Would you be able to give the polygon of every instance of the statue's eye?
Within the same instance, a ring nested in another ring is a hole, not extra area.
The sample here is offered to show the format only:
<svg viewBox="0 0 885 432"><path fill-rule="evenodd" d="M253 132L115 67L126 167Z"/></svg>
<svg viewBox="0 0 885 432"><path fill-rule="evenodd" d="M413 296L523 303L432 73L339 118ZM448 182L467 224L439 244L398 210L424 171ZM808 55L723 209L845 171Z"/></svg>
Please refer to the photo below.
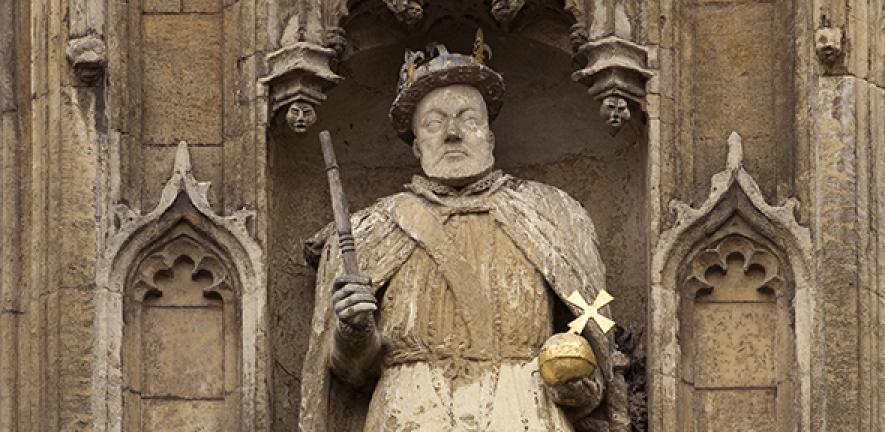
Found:
<svg viewBox="0 0 885 432"><path fill-rule="evenodd" d="M468 118L464 120L464 125L469 128L474 129L478 127L478 120L475 118Z"/></svg>
<svg viewBox="0 0 885 432"><path fill-rule="evenodd" d="M425 122L425 127L430 130L436 130L440 129L442 125L442 121L439 119L429 119L429 120Z"/></svg>

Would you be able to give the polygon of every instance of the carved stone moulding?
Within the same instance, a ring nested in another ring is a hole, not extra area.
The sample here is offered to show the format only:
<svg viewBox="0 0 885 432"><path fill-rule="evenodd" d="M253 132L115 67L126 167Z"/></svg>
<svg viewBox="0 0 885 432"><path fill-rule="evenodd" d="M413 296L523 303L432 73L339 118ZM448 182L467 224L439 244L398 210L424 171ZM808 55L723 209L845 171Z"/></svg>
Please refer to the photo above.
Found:
<svg viewBox="0 0 885 432"><path fill-rule="evenodd" d="M837 68L843 65L845 58L845 53L843 47L844 34L841 28L831 27L828 22L825 26L818 28L815 32L815 52L818 59L825 68L826 72L830 73L837 72Z"/></svg>
<svg viewBox="0 0 885 432"><path fill-rule="evenodd" d="M178 417L163 414L173 408L172 399L212 406L200 418L207 416L226 425L213 430L247 431L262 430L267 421L267 362L266 284L262 247L251 235L248 224L255 212L243 208L226 217L216 214L208 202L209 182L198 182L193 174L188 147L183 141L178 148L172 172L154 209L144 213L121 202L114 206L97 265L96 286L93 386L91 407L95 431L144 430L175 430L174 421L191 411L178 412ZM210 341L216 349L214 358L201 351L199 362L207 367L186 363L193 380L179 379L175 367L191 340ZM209 326L194 326L194 317L180 315L181 309L202 316Z"/></svg>
<svg viewBox="0 0 885 432"><path fill-rule="evenodd" d="M406 25L411 27L416 25L424 18L424 1L420 0L383 0L388 9L393 13L397 20Z"/></svg>
<svg viewBox="0 0 885 432"><path fill-rule="evenodd" d="M66 48L66 56L73 69L76 76L84 83L91 84L95 82L99 76L101 76L107 63L107 51L105 43L101 37L94 35L87 35L85 36L73 38L69 40Z"/></svg>
<svg viewBox="0 0 885 432"><path fill-rule="evenodd" d="M469 2L449 1L438 1L432 3L433 8L428 7L428 0L383 0L385 5L398 21L410 28L415 28L426 18L431 21L439 17L440 13L446 13L461 12L474 13L478 12L475 5ZM526 0L491 0L488 11L497 22L505 26L515 19L525 5Z"/></svg>
<svg viewBox="0 0 885 432"><path fill-rule="evenodd" d="M107 44L105 40L107 23L107 2L100 0L68 0L67 5L67 14L65 19L69 22L66 49L66 57L71 66L75 76L82 84L91 85L97 83L98 78L102 76L107 65Z"/></svg>
<svg viewBox="0 0 885 432"><path fill-rule="evenodd" d="M274 114L284 109L291 111L287 113L287 123L297 133L304 133L310 125L316 121L315 108L326 99L325 91L341 82L343 78L333 72L329 65L337 55L335 49L325 47L309 42L298 42L273 52L267 56L269 74L259 82L270 86L270 105Z"/></svg>
<svg viewBox="0 0 885 432"><path fill-rule="evenodd" d="M645 85L653 74L647 67L648 61L648 49L643 46L616 36L609 36L601 39L585 42L577 49L578 57L585 60L585 66L572 74L572 79L588 87L588 94L601 103L600 115L604 118L612 129L613 134L617 132L626 120L630 118L630 104L644 110Z"/></svg>
<svg viewBox="0 0 885 432"><path fill-rule="evenodd" d="M493 0L491 7L491 14L497 21L505 25L511 22L519 13L525 4L525 0Z"/></svg>
<svg viewBox="0 0 885 432"><path fill-rule="evenodd" d="M767 401L753 406L765 408L766 418L774 430L808 429L811 409L811 369L819 366L812 363L811 345L819 331L816 311L812 243L809 230L798 223L795 214L798 202L791 198L779 207L768 204L757 183L743 167L743 152L740 136L733 132L729 138L725 169L712 176L709 197L696 208L675 199L669 204L677 218L673 226L659 235L651 265L649 364L650 391L649 396L650 430L660 432L687 430L686 425L702 414L721 425L737 417L762 420L761 416L749 415L729 405L732 390L743 388L759 390L754 400ZM716 407L707 412L693 414L693 400L710 400ZM743 362L726 350L755 355ZM741 370L753 361L761 365L750 374ZM768 349L745 348L755 343ZM730 335L720 340L720 333Z"/></svg>

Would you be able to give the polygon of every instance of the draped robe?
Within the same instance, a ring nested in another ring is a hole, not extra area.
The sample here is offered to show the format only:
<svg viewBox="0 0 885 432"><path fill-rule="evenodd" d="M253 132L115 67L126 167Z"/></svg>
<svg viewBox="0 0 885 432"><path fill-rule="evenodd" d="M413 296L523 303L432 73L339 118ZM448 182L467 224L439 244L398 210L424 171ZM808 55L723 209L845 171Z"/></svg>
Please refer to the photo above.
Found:
<svg viewBox="0 0 885 432"><path fill-rule="evenodd" d="M627 431L624 380L613 370L614 343L591 323L584 332L597 357L598 371L605 388L604 398L596 409L564 409L555 405L544 389L534 361L542 343L555 331L552 310L575 290L590 302L604 286L604 267L599 256L593 224L583 207L558 188L494 173L458 192L417 176L403 193L384 198L352 217L360 271L370 278L380 306L376 318L382 341L383 372L369 397L336 380L330 370L330 342L336 319L331 307L331 281L341 273L340 257L331 225L308 242L309 257L319 263L311 338L303 369L300 426L302 431L386 431L429 430L487 431L509 430L552 431ZM573 315L581 312L567 303Z"/></svg>

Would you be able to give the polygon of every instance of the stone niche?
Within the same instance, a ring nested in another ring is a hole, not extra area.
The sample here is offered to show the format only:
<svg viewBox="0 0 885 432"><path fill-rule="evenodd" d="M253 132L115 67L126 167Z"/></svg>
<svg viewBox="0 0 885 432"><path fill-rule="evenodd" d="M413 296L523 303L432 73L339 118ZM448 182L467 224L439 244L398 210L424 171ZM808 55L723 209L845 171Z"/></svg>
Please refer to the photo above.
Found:
<svg viewBox="0 0 885 432"><path fill-rule="evenodd" d="M679 315L679 337L682 349L682 382L678 401L681 430L699 432L728 430L770 432L793 430L792 414L793 410L792 375L794 345L792 312L793 288L787 277L790 272L776 247L753 232L742 218L734 215L717 234L698 247L688 260L683 271Z"/></svg>
<svg viewBox="0 0 885 432"><path fill-rule="evenodd" d="M300 399L299 381L313 306L314 274L302 257L303 241L332 220L329 192L317 132L327 128L332 135L351 212L368 206L380 197L398 192L420 169L409 145L399 140L387 119L405 49L419 50L435 40L446 44L451 52L469 53L478 23L474 19L448 16L427 25L422 32L409 33L395 23L381 22L377 17L353 12L347 31L351 47L337 69L346 80L327 93L328 99L318 107L319 120L307 134L293 134L280 116L271 121L268 145L269 292L273 325L275 430L292 430ZM488 64L503 75L507 90L501 114L491 126L496 138L495 156L498 166L518 177L544 182L559 187L584 204L595 222L607 271L607 287L617 299L612 306L616 319L641 334L646 322L647 262L646 246L645 197L647 150L642 116L637 115L614 137L598 114L598 103L589 96L585 86L572 81L573 64L568 39L571 22L564 12L555 12L505 33L492 24L482 26L493 55Z"/></svg>
<svg viewBox="0 0 885 432"><path fill-rule="evenodd" d="M727 139L726 169L712 176L709 197L697 208L675 199L669 204L676 216L676 223L661 235L652 256L649 327L649 427L655 432L752 431L780 431L807 430L810 422L810 351L815 323L814 283L809 279L812 252L810 231L796 221L798 201L789 199L779 206L768 205L758 184L744 168L742 139L736 132Z"/></svg>
<svg viewBox="0 0 885 432"><path fill-rule="evenodd" d="M123 359L124 379L124 428L128 431L160 431L237 430L232 426L239 423L239 400L236 390L239 384L240 320L239 290L238 283L224 263L220 250L185 222L174 228L150 250L142 256L128 284L124 300Z"/></svg>
<svg viewBox="0 0 885 432"><path fill-rule="evenodd" d="M114 206L114 216L98 266L94 351L96 365L93 371L94 396L92 402L96 431L210 431L247 432L268 429L266 320L266 295L262 247L253 238L248 225L255 213L244 208L224 217L213 212L208 199L209 183L194 179L188 147L183 141L178 147L172 172L153 210L144 213L121 202Z"/></svg>

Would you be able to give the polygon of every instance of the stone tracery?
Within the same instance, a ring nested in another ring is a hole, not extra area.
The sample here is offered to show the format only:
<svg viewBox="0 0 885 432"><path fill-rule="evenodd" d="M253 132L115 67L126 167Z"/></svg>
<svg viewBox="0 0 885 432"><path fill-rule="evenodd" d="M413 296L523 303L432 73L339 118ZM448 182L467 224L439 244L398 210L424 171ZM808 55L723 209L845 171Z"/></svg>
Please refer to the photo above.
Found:
<svg viewBox="0 0 885 432"><path fill-rule="evenodd" d="M582 0L565 2L561 10L575 21L570 38L580 68L572 74L572 79L587 86L590 96L600 103L602 110L600 115L608 121L613 133L617 133L630 117L630 109L645 111L645 83L653 75L648 65L648 48L637 42L639 6L633 0ZM345 26L352 12L356 15L376 10L379 6L366 2L300 0L291 4L273 0L281 12L271 24L271 37L278 48L267 56L269 73L260 81L270 88L270 109L274 113L283 111L295 103L308 104L315 110L327 98L325 93L344 80L334 70L335 64L344 57L349 45ZM427 2L423 0L384 0L376 2L384 5L402 26L412 30L426 29L426 23L452 14L468 16L482 26L481 15L491 15L494 22L506 29L516 20L524 9L542 11L549 6L541 2L527 2L523 0L494 0L487 9L458 2ZM610 99L620 108L621 115L611 116L604 101ZM306 132L307 126L289 124L293 131L300 134Z"/></svg>
<svg viewBox="0 0 885 432"><path fill-rule="evenodd" d="M720 231L687 262L679 306L680 340L682 355L683 384L678 397L682 410L680 423L685 430L720 430L731 427L741 429L757 427L763 430L789 430L793 428L793 333L791 285L778 255L767 246L740 217L736 216L724 224Z"/></svg>
<svg viewBox="0 0 885 432"><path fill-rule="evenodd" d="M241 414L237 389L241 382L237 357L240 351L240 294L218 250L206 249L211 243L185 222L172 228L164 241L144 257L132 275L124 300L123 361L126 406L123 422L126 431L185 430L196 422L214 430L236 430Z"/></svg>
<svg viewBox="0 0 885 432"><path fill-rule="evenodd" d="M657 413L649 427L655 431L716 430L750 421L770 430L790 430L806 421L810 413L808 344L812 336L812 284L808 278L810 234L795 221L794 211L797 203L791 199L783 207L772 207L766 203L754 180L743 168L743 153L740 135L731 133L725 169L712 178L709 198L697 209L675 200L671 205L677 212L677 223L662 234L653 258L651 298L657 306L651 315L650 365L652 386L649 410ZM738 398L735 391L749 392ZM803 326L796 326L796 320L803 320Z"/></svg>
<svg viewBox="0 0 885 432"><path fill-rule="evenodd" d="M266 399L263 395L266 367L261 358L266 351L265 288L261 264L261 247L252 239L246 224L251 215L250 211L242 210L223 218L212 211L207 198L209 184L197 181L193 176L188 147L183 141L179 146L172 174L155 209L145 215L121 203L115 207L115 219L102 260L97 298L98 320L106 325L99 327L94 347L98 364L94 371L96 431L125 430L181 430L193 425L213 425L212 430L253 431L267 419Z"/></svg>

